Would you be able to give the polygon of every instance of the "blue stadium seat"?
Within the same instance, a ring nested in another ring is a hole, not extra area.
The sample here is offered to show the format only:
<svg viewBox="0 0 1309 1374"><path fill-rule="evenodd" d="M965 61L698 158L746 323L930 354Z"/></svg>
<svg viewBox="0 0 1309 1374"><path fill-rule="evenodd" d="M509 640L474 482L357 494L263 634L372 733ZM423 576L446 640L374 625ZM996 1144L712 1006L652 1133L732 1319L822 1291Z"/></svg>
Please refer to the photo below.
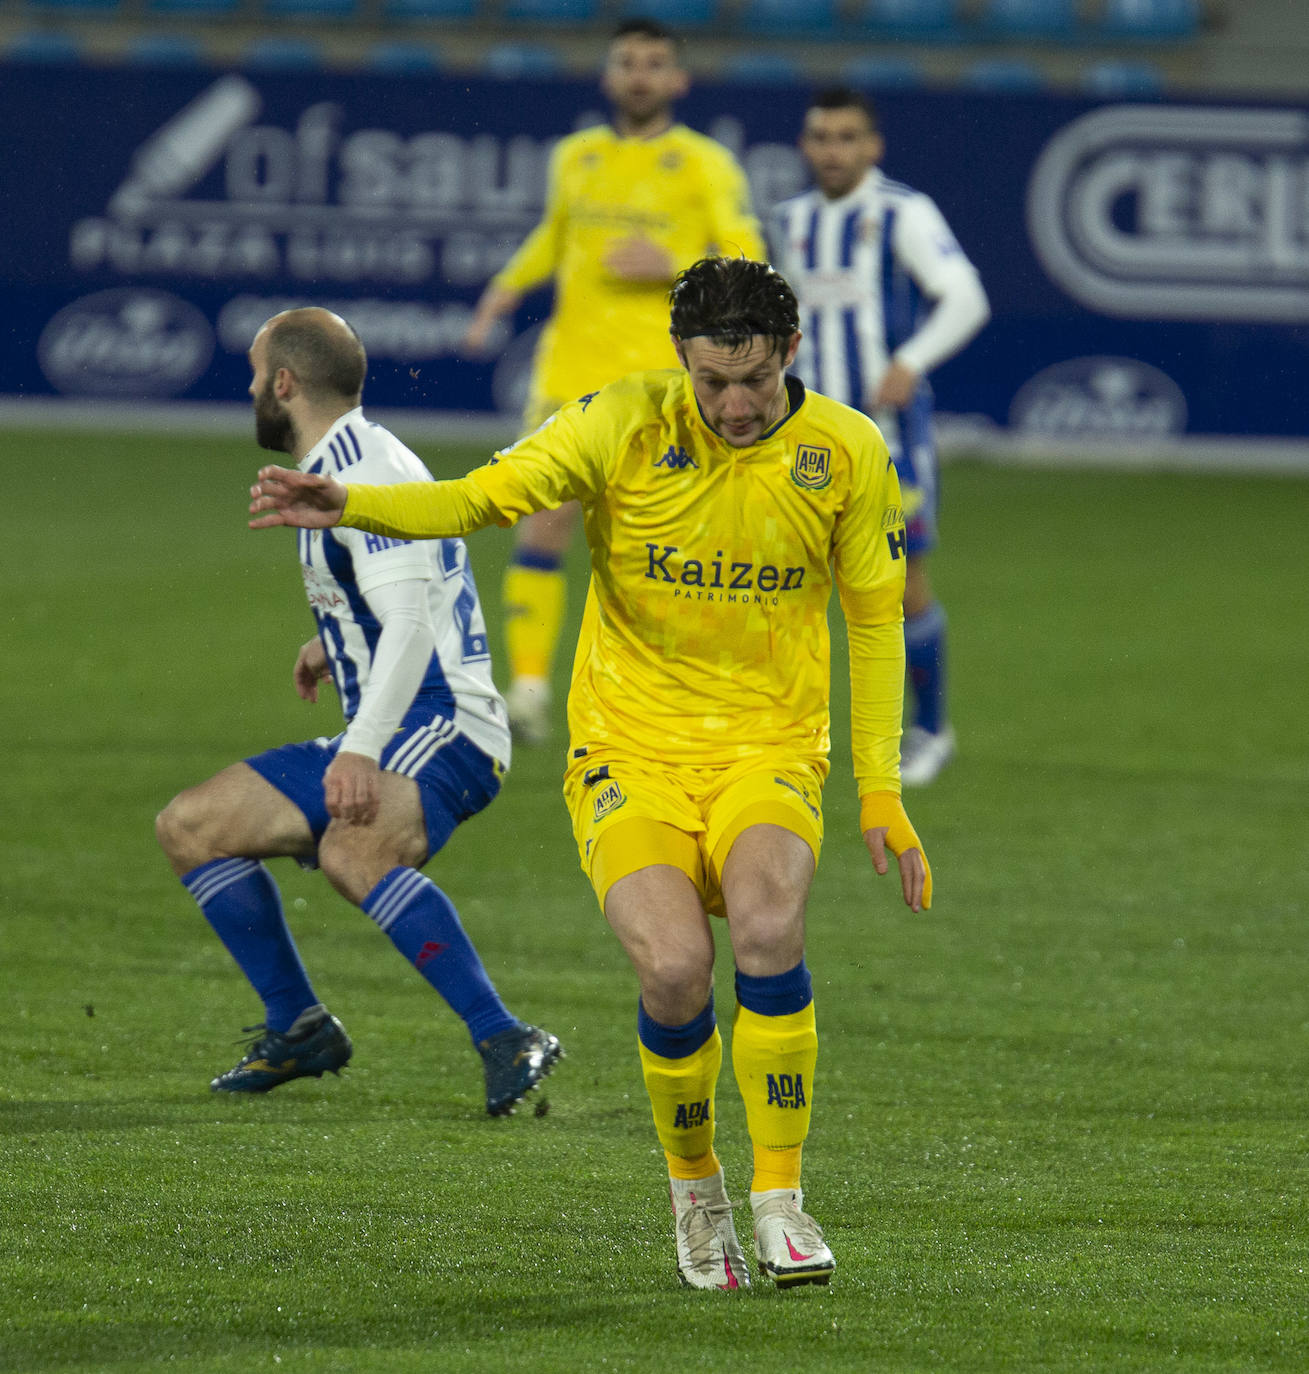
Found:
<svg viewBox="0 0 1309 1374"><path fill-rule="evenodd" d="M29 0L29 8L38 11L45 10L63 13L80 12L95 12L100 13L120 8L120 0Z"/></svg>
<svg viewBox="0 0 1309 1374"><path fill-rule="evenodd" d="M478 9L478 0L385 0L382 13L387 20L437 20L446 21L472 18Z"/></svg>
<svg viewBox="0 0 1309 1374"><path fill-rule="evenodd" d="M1135 38L1151 40L1191 38L1198 32L1200 18L1197 0L1106 0L1100 26L1102 34L1118 38Z"/></svg>
<svg viewBox="0 0 1309 1374"><path fill-rule="evenodd" d="M251 41L241 53L241 66L268 71L309 71L319 69L325 64L322 45L313 39L290 37L262 37Z"/></svg>
<svg viewBox="0 0 1309 1374"><path fill-rule="evenodd" d="M1162 71L1152 63L1105 60L1091 65L1083 75L1083 87L1092 94L1108 98L1147 97L1159 95L1163 90L1165 83Z"/></svg>
<svg viewBox="0 0 1309 1374"><path fill-rule="evenodd" d="M1068 40L1076 36L1078 25L1077 0L987 0L981 19L982 31L992 37Z"/></svg>
<svg viewBox="0 0 1309 1374"><path fill-rule="evenodd" d="M541 44L514 42L502 42L490 46L483 55L482 67L487 74L497 79L510 80L525 78L554 76L563 69L563 62L558 50Z"/></svg>
<svg viewBox="0 0 1309 1374"><path fill-rule="evenodd" d="M78 64L84 56L83 43L75 36L59 32L34 30L17 33L3 50L5 59L16 63L33 64Z"/></svg>
<svg viewBox="0 0 1309 1374"><path fill-rule="evenodd" d="M599 7L598 0L505 0L500 11L504 18L511 20L556 24L584 24L596 19Z"/></svg>
<svg viewBox="0 0 1309 1374"><path fill-rule="evenodd" d="M147 10L152 13L175 13L197 18L219 18L236 14L241 0L147 0Z"/></svg>
<svg viewBox="0 0 1309 1374"><path fill-rule="evenodd" d="M964 35L958 19L961 0L868 0L855 13L853 27L862 33L890 40L919 41L956 41Z"/></svg>
<svg viewBox="0 0 1309 1374"><path fill-rule="evenodd" d="M378 42L372 45L364 55L364 67L374 71L395 74L427 74L437 70L443 65L439 51L429 44L393 40Z"/></svg>
<svg viewBox="0 0 1309 1374"><path fill-rule="evenodd" d="M733 25L745 34L763 34L818 38L829 37L834 33L836 25L836 0L746 0Z"/></svg>
<svg viewBox="0 0 1309 1374"><path fill-rule="evenodd" d="M980 59L966 67L962 74L962 83L971 89L995 92L1018 93L1038 91L1045 87L1045 78L1039 69L1032 63L1018 59Z"/></svg>
<svg viewBox="0 0 1309 1374"><path fill-rule="evenodd" d="M647 18L664 24L677 31L707 27L719 20L720 0L625 0L619 9L622 19Z"/></svg>
<svg viewBox="0 0 1309 1374"><path fill-rule="evenodd" d="M133 37L127 43L124 50L125 60L134 65L165 67L194 67L206 65L210 61L204 45L199 38L184 33L150 33Z"/></svg>
<svg viewBox="0 0 1309 1374"><path fill-rule="evenodd" d="M323 21L354 18L356 11L357 0L262 0L262 7L265 14L273 18L300 17L312 21Z"/></svg>
<svg viewBox="0 0 1309 1374"><path fill-rule="evenodd" d="M805 80L804 70L796 59L782 53L744 52L726 58L720 66L719 75L724 80L742 83L765 84L799 84Z"/></svg>
<svg viewBox="0 0 1309 1374"><path fill-rule="evenodd" d="M870 56L851 60L841 68L841 80L847 84L862 89L910 89L922 86L926 80L926 74L922 64L910 58L890 56L882 57Z"/></svg>

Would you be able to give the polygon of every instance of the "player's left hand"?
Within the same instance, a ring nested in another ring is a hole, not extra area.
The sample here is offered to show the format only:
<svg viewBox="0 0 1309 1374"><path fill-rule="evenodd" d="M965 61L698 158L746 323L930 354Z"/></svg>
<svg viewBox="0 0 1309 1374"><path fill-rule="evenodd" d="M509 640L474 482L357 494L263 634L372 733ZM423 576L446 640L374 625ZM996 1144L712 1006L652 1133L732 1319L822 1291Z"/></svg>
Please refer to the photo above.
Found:
<svg viewBox="0 0 1309 1374"><path fill-rule="evenodd" d="M670 282L675 274L673 260L667 252L653 241L641 235L633 235L612 243L603 261L607 269L622 280L633 282Z"/></svg>
<svg viewBox="0 0 1309 1374"><path fill-rule="evenodd" d="M885 875L889 870L886 850L897 856L905 902L915 913L931 907L932 895L932 873L920 840L904 809L900 797L892 792L873 792L862 798L860 822L862 832L878 875Z"/></svg>
<svg viewBox="0 0 1309 1374"><path fill-rule="evenodd" d="M248 522L252 529L285 525L306 528L326 528L337 524L346 504L347 490L343 484L322 475L270 465L259 470L257 483L250 488L250 513L259 517Z"/></svg>
<svg viewBox="0 0 1309 1374"><path fill-rule="evenodd" d="M899 410L907 407L913 399L920 379L919 373L902 363L893 360L889 365L881 380L874 399L874 405L878 407L887 407Z"/></svg>
<svg viewBox="0 0 1309 1374"><path fill-rule="evenodd" d="M376 819L380 804L379 767L376 761L364 755L340 751L329 766L324 777L326 807L331 818L353 824L369 825Z"/></svg>
<svg viewBox="0 0 1309 1374"><path fill-rule="evenodd" d="M301 646L293 671L293 681L298 695L305 701L316 704L318 700L318 682L331 679L331 670L321 640L316 636Z"/></svg>

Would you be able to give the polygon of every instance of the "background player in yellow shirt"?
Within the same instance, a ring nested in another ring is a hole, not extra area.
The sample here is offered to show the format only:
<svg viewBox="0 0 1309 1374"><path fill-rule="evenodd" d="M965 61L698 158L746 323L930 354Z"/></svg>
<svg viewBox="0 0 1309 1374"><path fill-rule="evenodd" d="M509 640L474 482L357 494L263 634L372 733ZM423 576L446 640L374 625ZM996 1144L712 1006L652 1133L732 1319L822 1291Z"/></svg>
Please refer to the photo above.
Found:
<svg viewBox="0 0 1309 1374"><path fill-rule="evenodd" d="M670 1174L679 1277L691 1287L730 1290L749 1283L714 1142L715 1090L723 1053L713 1005L714 938L709 914L725 915L737 973L731 1056L753 1147L752 1211L757 1262L779 1286L828 1282L836 1263L816 1221L802 1209L801 1157L810 1119L818 1045L811 981L804 957L805 906L822 838L821 790L828 771L830 686L827 605L836 582L850 642L853 752L864 838L879 874L897 854L904 900L915 912L931 904L931 872L900 800L898 766L904 667L902 620L905 530L898 483L884 440L870 419L785 375L800 341L795 295L782 277L762 262L713 257L682 273L672 292L672 332L683 369L634 374L563 407L539 430L458 481L372 488L266 467L252 493L253 526L348 524L408 539L453 535L575 499L581 502L593 571L569 698L570 760L564 785L582 865L639 978L638 1044L645 1084Z"/></svg>
<svg viewBox="0 0 1309 1374"><path fill-rule="evenodd" d="M559 406L633 371L677 365L668 333L667 292L678 270L708 253L764 257L762 232L750 209L747 181L730 153L718 143L673 120L673 104L689 87L674 34L653 20L633 19L618 28L608 50L601 86L612 107L612 122L563 138L552 155L544 218L482 295L465 343L473 352L483 349L494 322L517 306L524 293L553 279L556 301L537 345L523 432L534 430ZM510 682L506 695L513 729L527 743L543 743L549 728L549 678L565 608L566 585L563 561L577 521L574 505L522 519L502 588Z"/></svg>

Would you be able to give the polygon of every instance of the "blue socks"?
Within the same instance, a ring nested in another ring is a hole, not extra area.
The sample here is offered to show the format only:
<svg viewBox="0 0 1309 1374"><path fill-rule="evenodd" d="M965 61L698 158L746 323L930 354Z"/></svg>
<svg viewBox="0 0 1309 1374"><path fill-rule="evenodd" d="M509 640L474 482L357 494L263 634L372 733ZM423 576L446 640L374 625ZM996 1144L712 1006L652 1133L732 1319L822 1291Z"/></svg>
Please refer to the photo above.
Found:
<svg viewBox="0 0 1309 1374"><path fill-rule="evenodd" d="M905 621L906 652L908 672L915 699L913 724L932 734L939 734L949 722L946 704L946 615L939 602L934 601L925 611Z"/></svg>
<svg viewBox="0 0 1309 1374"><path fill-rule="evenodd" d="M738 969L735 973L735 987L738 1003L743 1007L759 1015L775 1017L793 1015L808 1006L813 1001L811 976L803 957L800 962L790 970L779 975L763 976L746 975Z"/></svg>
<svg viewBox="0 0 1309 1374"><path fill-rule="evenodd" d="M694 1054L710 1039L716 1029L716 1018L712 991L703 1011L690 1021L680 1026L667 1026L657 1022L647 1013L642 1002L638 998L638 1041L656 1055L666 1059L682 1059Z"/></svg>
<svg viewBox="0 0 1309 1374"><path fill-rule="evenodd" d="M301 1012L319 1003L283 915L279 889L264 864L243 858L210 860L184 875L181 881L264 1003L267 1028L286 1032ZM464 1021L475 1044L518 1024L502 1003L448 898L427 878L412 868L396 867L382 879L362 903L364 910Z"/></svg>
<svg viewBox="0 0 1309 1374"><path fill-rule="evenodd" d="M419 871L399 866L382 878L361 904L367 914L464 1021L475 1044L519 1024L502 1003L459 919L456 911L446 895Z"/></svg>
<svg viewBox="0 0 1309 1374"><path fill-rule="evenodd" d="M264 1003L267 1028L286 1032L301 1012L318 1003L284 917L279 890L269 871L260 863L243 857L212 860L191 870L180 880L200 906L207 920Z"/></svg>

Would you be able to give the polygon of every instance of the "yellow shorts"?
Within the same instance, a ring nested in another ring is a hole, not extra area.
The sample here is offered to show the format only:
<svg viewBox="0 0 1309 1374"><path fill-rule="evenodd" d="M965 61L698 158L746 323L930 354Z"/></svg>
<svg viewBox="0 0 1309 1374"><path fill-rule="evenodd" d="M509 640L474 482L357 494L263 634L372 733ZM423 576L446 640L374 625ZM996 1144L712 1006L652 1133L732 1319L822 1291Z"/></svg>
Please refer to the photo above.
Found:
<svg viewBox="0 0 1309 1374"><path fill-rule="evenodd" d="M607 751L595 751L571 761L563 786L581 862L603 910L607 890L622 877L653 864L669 864L688 874L709 912L723 916L722 869L734 841L752 824L773 824L794 832L810 846L817 864L823 837L821 802L823 774L811 764L789 757L753 758L725 768L668 768Z"/></svg>

